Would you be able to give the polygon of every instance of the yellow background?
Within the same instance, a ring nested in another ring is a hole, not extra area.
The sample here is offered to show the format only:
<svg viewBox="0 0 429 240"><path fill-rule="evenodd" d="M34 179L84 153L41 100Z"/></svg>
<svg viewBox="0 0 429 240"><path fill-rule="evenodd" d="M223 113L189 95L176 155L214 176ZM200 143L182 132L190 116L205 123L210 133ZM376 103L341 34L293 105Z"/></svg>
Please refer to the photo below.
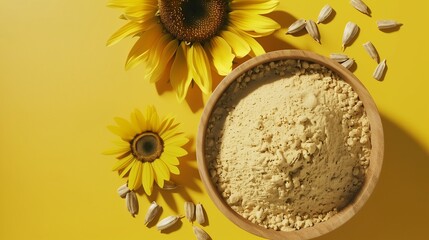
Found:
<svg viewBox="0 0 429 240"><path fill-rule="evenodd" d="M201 96L196 88L191 91L185 103L179 104L167 83L155 85L147 83L143 78L143 65L126 72L122 66L134 40L128 39L112 47L105 47L106 39L125 22L118 19L120 11L105 7L106 1L14 0L2 1L0 10L0 235L1 239L193 239L191 224L184 220L168 233L159 233L154 226L148 228L143 225L145 213L150 201L156 199L163 207L162 217L172 214L183 214L183 201L201 202L205 206L210 222L204 229L215 239L261 239L238 228L221 214L210 200L199 178L195 158L195 137L202 108ZM427 1L366 0L373 13L371 18L353 9L347 0L320 0L302 1L282 0L279 9L270 15L284 27L272 36L260 40L267 50L294 48L311 50L323 55L341 51L341 38L345 23L350 20L356 22L361 28L358 39L344 52L358 61L355 73L372 95L382 115L386 139L386 153L380 181L373 195L364 207L354 218L337 230L317 239L422 239L426 236L429 212L429 116L428 41L425 28L428 21L429 6ZM182 128L192 140L187 146L190 154L182 160L180 167L183 174L173 179L183 186L179 191L155 194L149 199L144 196L139 196L141 211L137 218L132 218L127 211L123 200L116 195L116 188L124 182L110 170L115 158L99 154L116 138L106 129L115 116L127 117L134 108L143 108L149 104L155 104L161 114L173 113L182 124ZM321 46L304 33L297 36L284 35L288 26L297 18L316 19L319 11L325 3L330 3L337 13L329 23L319 25ZM376 65L362 48L362 43L369 40L373 42L382 58L387 58L388 70L384 82L375 81L371 76ZM395 19L404 24L399 31L385 33L378 30L375 23L376 19Z"/></svg>

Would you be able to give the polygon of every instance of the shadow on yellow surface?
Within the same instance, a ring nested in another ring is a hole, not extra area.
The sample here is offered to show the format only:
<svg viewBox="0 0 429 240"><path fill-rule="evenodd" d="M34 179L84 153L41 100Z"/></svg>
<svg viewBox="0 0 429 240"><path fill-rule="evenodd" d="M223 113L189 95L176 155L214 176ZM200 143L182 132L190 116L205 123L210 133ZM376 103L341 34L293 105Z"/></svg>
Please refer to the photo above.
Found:
<svg viewBox="0 0 429 240"><path fill-rule="evenodd" d="M356 239L388 239L392 240L415 239L423 239L427 234L427 217L429 214L429 186L428 182L429 160L429 153L424 150L420 145L405 132L394 123L386 118L382 118L385 134L385 156L380 179L373 194L359 213L347 223L335 231L318 239L347 239L351 240Z"/></svg>

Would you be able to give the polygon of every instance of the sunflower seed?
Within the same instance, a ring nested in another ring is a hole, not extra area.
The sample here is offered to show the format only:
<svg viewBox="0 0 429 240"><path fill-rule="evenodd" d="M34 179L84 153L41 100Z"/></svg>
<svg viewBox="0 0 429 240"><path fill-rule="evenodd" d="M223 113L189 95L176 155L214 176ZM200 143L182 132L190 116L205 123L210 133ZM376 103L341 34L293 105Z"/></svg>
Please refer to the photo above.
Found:
<svg viewBox="0 0 429 240"><path fill-rule="evenodd" d="M135 192L133 191L129 191L126 195L126 203L128 211L130 212L133 217L137 214L139 209L138 200Z"/></svg>
<svg viewBox="0 0 429 240"><path fill-rule="evenodd" d="M373 74L373 76L375 79L380 81L382 78L385 72L386 66L386 60L384 59L383 61L379 63L375 70Z"/></svg>
<svg viewBox="0 0 429 240"><path fill-rule="evenodd" d="M145 218L145 222L144 224L146 225L152 221L156 216L159 213L160 207L154 200L149 207L149 208L146 214Z"/></svg>
<svg viewBox="0 0 429 240"><path fill-rule="evenodd" d="M352 22L348 22L345 27L342 40L342 48L344 49L346 45L350 43L351 41L356 35L359 29L359 28L356 24Z"/></svg>
<svg viewBox="0 0 429 240"><path fill-rule="evenodd" d="M195 235L197 239L198 240L209 240L210 238L210 237L202 228L195 226L193 226L193 230Z"/></svg>
<svg viewBox="0 0 429 240"><path fill-rule="evenodd" d="M331 59L337 62L341 63L349 59L349 57L347 55L339 53L331 53L330 55L330 59Z"/></svg>
<svg viewBox="0 0 429 240"><path fill-rule="evenodd" d="M354 59L350 58L345 61L341 63L341 65L348 69L352 68L350 67L353 66L354 62Z"/></svg>
<svg viewBox="0 0 429 240"><path fill-rule="evenodd" d="M127 187L127 184L125 184L121 186L117 189L118 194L121 198L125 198L127 193L131 190Z"/></svg>
<svg viewBox="0 0 429 240"><path fill-rule="evenodd" d="M286 34L292 34L298 32L304 28L306 24L306 20L304 19L299 19L297 20L289 26L288 31L287 30Z"/></svg>
<svg viewBox="0 0 429 240"><path fill-rule="evenodd" d="M195 205L191 202L185 202L184 204L185 214L186 218L191 222L193 221L195 213Z"/></svg>
<svg viewBox="0 0 429 240"><path fill-rule="evenodd" d="M309 34L313 39L319 43L320 43L320 37L319 32L317 26L315 22L311 20L307 20L306 23L305 28Z"/></svg>
<svg viewBox="0 0 429 240"><path fill-rule="evenodd" d="M317 24L318 24L326 20L331 14L333 10L331 6L328 4L326 4L321 10L318 17Z"/></svg>
<svg viewBox="0 0 429 240"><path fill-rule="evenodd" d="M359 11L365 14L370 15L369 9L367 5L361 0L351 0L350 2L353 7Z"/></svg>
<svg viewBox="0 0 429 240"><path fill-rule="evenodd" d="M381 30L394 28L402 25L403 24L396 22L398 21L392 20L378 20L377 23L378 29L380 29Z"/></svg>
<svg viewBox="0 0 429 240"><path fill-rule="evenodd" d="M178 186L175 182L171 181L164 181L164 185L162 189L163 190L175 190Z"/></svg>
<svg viewBox="0 0 429 240"><path fill-rule="evenodd" d="M379 56L376 49L375 48L373 44L369 41L365 43L364 42L363 46L367 52L370 56L372 58L378 63L379 61Z"/></svg>
<svg viewBox="0 0 429 240"><path fill-rule="evenodd" d="M166 229L174 225L180 218L179 216L169 216L159 221L156 226L157 226L157 229L161 231Z"/></svg>
<svg viewBox="0 0 429 240"><path fill-rule="evenodd" d="M202 205L203 204L198 203L196 206L196 221L200 224L204 224L205 222L205 216L204 209Z"/></svg>

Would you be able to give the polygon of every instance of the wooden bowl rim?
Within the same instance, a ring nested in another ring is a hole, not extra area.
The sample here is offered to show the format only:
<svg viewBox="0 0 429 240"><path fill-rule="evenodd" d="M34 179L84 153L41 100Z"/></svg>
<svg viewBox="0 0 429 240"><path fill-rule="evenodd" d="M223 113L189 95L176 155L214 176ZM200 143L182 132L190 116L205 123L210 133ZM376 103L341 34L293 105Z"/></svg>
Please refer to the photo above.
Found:
<svg viewBox="0 0 429 240"><path fill-rule="evenodd" d="M236 68L220 82L204 108L200 121L197 137L196 144L197 163L200 176L205 187L210 197L220 211L231 221L238 226L247 231L258 236L270 239L308 239L320 236L329 232L337 228L345 223L359 211L368 199L373 191L378 180L381 170L384 152L384 135L380 116L377 108L372 98L369 93L360 81L348 70L338 63L330 59L312 52L304 50L279 50L260 55L245 62ZM365 182L355 199L344 208L325 222L316 224L312 227L302 229L290 232L271 230L252 223L233 210L223 199L212 182L208 171L204 148L205 142L205 135L208 121L212 113L214 107L224 91L241 75L247 71L263 63L287 59L295 59L304 60L322 65L337 73L343 80L350 84L361 100L367 113L370 124L371 132L371 145L370 165L366 174Z"/></svg>

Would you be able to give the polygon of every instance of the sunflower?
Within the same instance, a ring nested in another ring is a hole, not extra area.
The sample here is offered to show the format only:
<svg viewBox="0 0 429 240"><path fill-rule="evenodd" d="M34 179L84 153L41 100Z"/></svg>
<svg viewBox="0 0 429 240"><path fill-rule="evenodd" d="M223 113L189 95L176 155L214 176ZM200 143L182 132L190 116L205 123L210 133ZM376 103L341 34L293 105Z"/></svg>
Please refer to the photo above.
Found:
<svg viewBox="0 0 429 240"><path fill-rule="evenodd" d="M110 0L107 6L121 8L123 12L120 18L129 21L111 36L106 45L110 46L127 37L134 36L138 38L131 50L126 61L126 70L140 63L145 63L145 77L153 83L163 79L169 79L179 101L183 101L192 82L199 86L203 94L209 94L212 89L211 67L215 68L218 74L224 76L232 70L232 62L235 57L240 58L248 55L255 56L265 53L264 49L254 38L268 35L280 28L279 24L270 18L259 15L272 12L278 4L279 0Z"/></svg>
<svg viewBox="0 0 429 240"><path fill-rule="evenodd" d="M121 177L128 176L128 188L131 190L137 190L142 186L147 195L151 195L154 181L162 188L164 185L164 181L170 180L170 173L178 175L180 172L178 168L179 162L178 157L186 156L187 152L181 147L189 141L177 128L179 124L175 123L174 118L168 117L160 119L155 108L152 106L147 107L145 116L137 109L131 113L131 122L119 117L114 119L118 126L108 126L109 130L123 139L117 142L118 147L105 152L105 154L116 155L118 159L111 170L118 171Z"/></svg>

